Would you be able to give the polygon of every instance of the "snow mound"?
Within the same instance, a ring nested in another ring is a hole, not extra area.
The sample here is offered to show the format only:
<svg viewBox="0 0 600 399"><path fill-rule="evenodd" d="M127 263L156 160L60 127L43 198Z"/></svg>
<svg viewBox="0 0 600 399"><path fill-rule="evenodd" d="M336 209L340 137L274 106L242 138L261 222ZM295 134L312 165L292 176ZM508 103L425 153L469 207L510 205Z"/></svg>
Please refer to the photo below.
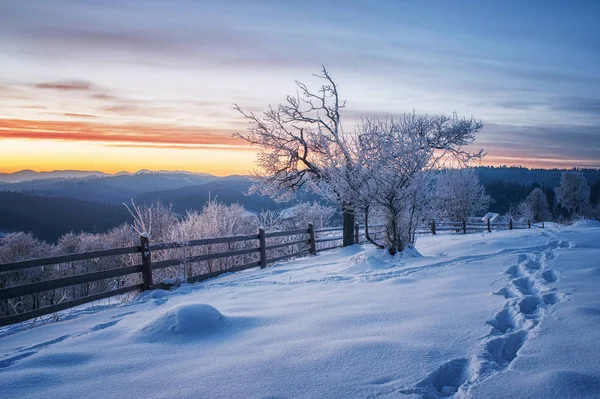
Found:
<svg viewBox="0 0 600 399"><path fill-rule="evenodd" d="M579 220L573 223L572 226L575 227L593 227L597 228L600 227L600 221L590 220L585 219L583 220Z"/></svg>
<svg viewBox="0 0 600 399"><path fill-rule="evenodd" d="M350 257L346 263L346 267L344 269L350 272L354 272L361 273L389 269L398 266L403 259L417 258L423 256L413 247L408 247L402 252L392 256L387 249L383 249L371 248L367 250Z"/></svg>
<svg viewBox="0 0 600 399"><path fill-rule="evenodd" d="M136 338L143 341L152 341L150 342L164 341L179 338L187 340L205 337L221 329L225 318L217 309L210 305L197 303L186 303L167 310L135 332Z"/></svg>
<svg viewBox="0 0 600 399"><path fill-rule="evenodd" d="M404 258L420 258L424 256L413 246L407 246L404 250L400 255Z"/></svg>

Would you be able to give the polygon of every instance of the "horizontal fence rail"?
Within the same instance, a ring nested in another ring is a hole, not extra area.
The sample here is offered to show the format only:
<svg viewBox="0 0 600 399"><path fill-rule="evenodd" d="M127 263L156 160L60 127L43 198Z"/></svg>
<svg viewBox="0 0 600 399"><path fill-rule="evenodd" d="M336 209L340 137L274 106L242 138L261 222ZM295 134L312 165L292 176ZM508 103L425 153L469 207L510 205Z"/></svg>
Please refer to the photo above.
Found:
<svg viewBox="0 0 600 399"><path fill-rule="evenodd" d="M258 240L258 235L233 235L235 236L230 236L211 238L192 240L184 242L165 243L155 244L149 245L149 249L152 251L182 248L216 244L238 242L254 240Z"/></svg>
<svg viewBox="0 0 600 399"><path fill-rule="evenodd" d="M13 287L0 290L0 300L5 300L22 296L65 287L117 277L141 272L142 267L139 265L137 266L125 267L73 276L51 280Z"/></svg>
<svg viewBox="0 0 600 399"><path fill-rule="evenodd" d="M0 272L25 269L34 267L58 264L110 256L136 253L140 252L140 246L135 246L133 247L119 248L113 249L94 251L83 253L73 254L47 258L36 259L6 264L0 264Z"/></svg>
<svg viewBox="0 0 600 399"><path fill-rule="evenodd" d="M13 310L12 314L0 318L0 327L32 319L91 302L135 291L142 291L157 288L170 288L173 284L161 283L154 284L154 271L191 264L241 256L243 264L222 269L187 277L185 282L193 283L216 277L224 273L237 272L256 267L264 268L271 263L341 247L344 237L338 234L343 232L342 227L329 227L315 230L310 223L307 228L267 232L262 228L255 234L207 238L180 242L150 244L148 235L140 235L140 246L109 249L1 264L0 273L23 273L36 267L68 265L82 261L97 260L102 258L129 255L139 255L140 262L134 265L69 276L42 281L34 281L27 284L0 288L0 306L6 303L5 310L10 300L16 300L74 286L94 283L102 281L109 282L107 290L74 298L63 298L58 302L21 312ZM439 222L432 220L429 225L424 224L418 227L414 234L436 234L440 232L451 232L460 233L536 227L543 228L543 224L504 222L479 222L459 221ZM226 251L176 257L152 262L152 254L175 250L187 252L187 249L210 246L217 244L228 244ZM364 228L357 223L354 228L354 242L359 243L366 240ZM369 233L375 237L385 233L385 225L369 225ZM141 283L125 284L119 278L132 275ZM242 243L246 248L230 249L231 243ZM283 242L272 242L273 238Z"/></svg>

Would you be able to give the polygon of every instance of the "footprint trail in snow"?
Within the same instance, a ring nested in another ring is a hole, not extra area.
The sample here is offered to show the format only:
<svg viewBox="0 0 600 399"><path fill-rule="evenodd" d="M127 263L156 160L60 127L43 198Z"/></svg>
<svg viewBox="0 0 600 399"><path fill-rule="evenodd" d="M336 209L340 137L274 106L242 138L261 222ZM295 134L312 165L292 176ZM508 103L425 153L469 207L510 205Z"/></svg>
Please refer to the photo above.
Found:
<svg viewBox="0 0 600 399"><path fill-rule="evenodd" d="M505 272L508 277L508 284L492 294L503 296L506 300L504 307L491 319L486 322L491 327L491 331L481 342L473 356L453 359L441 365L434 371L411 387L400 389L400 394L415 395L424 399L445 398L471 398L471 388L494 374L507 369L518 356L518 352L527 341L542 320L547 309L561 300L562 296L552 285L560 279L558 273L545 267L547 260L556 258L555 249L569 247L568 243L561 241L551 241L546 249L538 253L518 255L516 264L509 267Z"/></svg>

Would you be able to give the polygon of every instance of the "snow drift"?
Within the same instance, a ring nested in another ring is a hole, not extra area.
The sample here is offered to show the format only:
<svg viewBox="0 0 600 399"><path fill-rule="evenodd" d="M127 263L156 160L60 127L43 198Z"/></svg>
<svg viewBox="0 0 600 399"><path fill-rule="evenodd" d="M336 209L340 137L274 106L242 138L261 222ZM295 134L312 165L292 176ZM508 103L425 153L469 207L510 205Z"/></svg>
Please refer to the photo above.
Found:
<svg viewBox="0 0 600 399"><path fill-rule="evenodd" d="M600 265L600 228L588 224L569 227L505 231L479 234L426 236L417 242L418 253L395 257L367 246L355 246L264 268L222 276L196 285L183 285L171 292L155 291L140 295L137 300L115 307L99 306L74 309L64 313L65 320L22 331L16 326L0 330L0 383L3 399L20 398L142 397L213 398L366 398L597 398L600 391L600 361L592 354L600 353Z"/></svg>
<svg viewBox="0 0 600 399"><path fill-rule="evenodd" d="M171 308L162 313L133 334L137 339L142 341L159 342L167 341L175 339L187 341L204 337L218 332L225 324L224 316L215 308L207 304L191 303L186 303Z"/></svg>

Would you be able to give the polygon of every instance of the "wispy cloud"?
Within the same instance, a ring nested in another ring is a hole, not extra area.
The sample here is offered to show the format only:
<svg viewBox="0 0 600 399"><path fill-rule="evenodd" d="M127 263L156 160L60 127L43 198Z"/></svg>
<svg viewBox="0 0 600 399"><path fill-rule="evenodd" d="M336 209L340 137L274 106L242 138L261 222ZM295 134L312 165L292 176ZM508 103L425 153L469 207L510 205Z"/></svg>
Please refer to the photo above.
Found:
<svg viewBox="0 0 600 399"><path fill-rule="evenodd" d="M559 110L573 111L577 112L590 113L596 116L598 121L600 121L600 98L595 98L587 97L589 98L577 97L563 97L556 100L551 106L552 109Z"/></svg>
<svg viewBox="0 0 600 399"><path fill-rule="evenodd" d="M0 119L0 139L13 138L40 140L52 140L121 143L127 143L132 146L161 145L220 146L236 146L247 147L242 140L232 137L233 132L199 127L183 127L166 125L118 124L108 124L104 123L65 121L67 122L6 119Z"/></svg>
<svg viewBox="0 0 600 399"><path fill-rule="evenodd" d="M97 118L97 115L88 114L74 113L64 113L63 115L67 117L80 118Z"/></svg>
<svg viewBox="0 0 600 399"><path fill-rule="evenodd" d="M47 107L46 106L34 105L23 105L25 106L20 106L20 108L25 109L39 109L37 110L47 109Z"/></svg>
<svg viewBox="0 0 600 399"><path fill-rule="evenodd" d="M600 120L600 29L595 17L600 11L599 2L565 3L548 1L542 9L524 1L506 0L501 7L484 2L401 2L348 0L342 8L334 2L306 0L301 7L288 2L233 0L111 1L32 0L5 2L0 13L0 58L7 61L0 84L0 98L7 118L32 119L41 115L18 107L24 104L41 105L69 119L97 116L97 124L51 126L49 122L17 126L21 135L90 141L110 141L118 145L140 145L147 136L151 146L229 145L225 137L233 128L245 129L245 123L229 109L236 100L246 109L261 110L294 90L293 79L305 80L323 64L328 66L350 108L343 113L345 129L352 129L362 116L383 116L405 112L450 113L454 111L483 119L487 124L477 143L493 157L554 160L558 162L593 162L600 159L598 143ZM140 135L122 121L134 122L145 133ZM179 127L179 125L218 126L218 129Z"/></svg>
<svg viewBox="0 0 600 399"><path fill-rule="evenodd" d="M132 101L128 101L120 104L101 108L99 113L108 114L112 114L120 116L137 116L156 117L163 116L167 117L175 112L177 109L170 107L161 107L150 104Z"/></svg>
<svg viewBox="0 0 600 399"><path fill-rule="evenodd" d="M578 126L566 125L540 126L522 126L495 124L488 124L480 134L475 144L485 148L489 155L484 161L489 162L499 158L516 160L523 159L522 164L530 164L532 159L543 159L547 164L551 159L554 165L587 166L600 167L600 147L598 143L600 132L597 126Z"/></svg>
<svg viewBox="0 0 600 399"><path fill-rule="evenodd" d="M60 82L55 82L37 83L32 86L39 89L47 89L63 91L90 91L92 86L90 82L82 81L64 81Z"/></svg>
<svg viewBox="0 0 600 399"><path fill-rule="evenodd" d="M118 96L102 93L95 93L90 95L90 98L94 99L103 100L121 100Z"/></svg>

